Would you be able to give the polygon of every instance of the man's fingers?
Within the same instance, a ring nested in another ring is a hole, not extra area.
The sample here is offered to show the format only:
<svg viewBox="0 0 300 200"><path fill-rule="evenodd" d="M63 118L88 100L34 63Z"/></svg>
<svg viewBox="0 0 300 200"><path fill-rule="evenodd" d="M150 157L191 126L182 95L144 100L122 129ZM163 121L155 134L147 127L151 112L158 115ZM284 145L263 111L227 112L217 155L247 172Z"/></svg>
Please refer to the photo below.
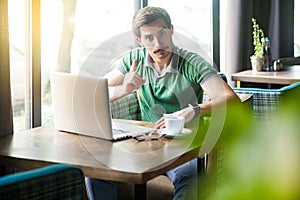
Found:
<svg viewBox="0 0 300 200"><path fill-rule="evenodd" d="M131 82L136 85L136 84L140 86L141 85L145 83L147 81L139 75L136 71L137 65L138 64L137 60L134 60L131 66L130 71L131 72L135 72L133 77L132 78Z"/></svg>
<svg viewBox="0 0 300 200"><path fill-rule="evenodd" d="M159 129L164 128L165 124L164 122L164 118L162 116L162 118L158 120L155 124L155 129Z"/></svg>
<svg viewBox="0 0 300 200"><path fill-rule="evenodd" d="M132 91L136 90L142 85L146 82L146 80L140 76L136 70L138 62L136 61L138 60L134 60L131 66L129 73L126 74L125 77L123 84L126 85L126 91Z"/></svg>
<svg viewBox="0 0 300 200"><path fill-rule="evenodd" d="M132 81L134 84L141 85L145 83L145 79L144 79L140 77L134 77L136 78L132 79Z"/></svg>
<svg viewBox="0 0 300 200"><path fill-rule="evenodd" d="M155 124L155 128L158 129L165 128L165 123L164 119L167 114L164 114Z"/></svg>

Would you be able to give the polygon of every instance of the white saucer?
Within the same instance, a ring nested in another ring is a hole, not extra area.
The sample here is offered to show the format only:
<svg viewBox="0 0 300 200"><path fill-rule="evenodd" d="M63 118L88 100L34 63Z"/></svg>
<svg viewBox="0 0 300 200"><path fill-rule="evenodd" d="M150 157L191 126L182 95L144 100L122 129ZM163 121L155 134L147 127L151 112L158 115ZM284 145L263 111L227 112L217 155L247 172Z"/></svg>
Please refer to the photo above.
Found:
<svg viewBox="0 0 300 200"><path fill-rule="evenodd" d="M166 128L162 128L164 129L160 129L158 132L161 134L165 134L168 138L168 136L173 137L183 136L187 134L193 132L189 129L185 128L184 127L181 133L177 134L173 134L168 132Z"/></svg>

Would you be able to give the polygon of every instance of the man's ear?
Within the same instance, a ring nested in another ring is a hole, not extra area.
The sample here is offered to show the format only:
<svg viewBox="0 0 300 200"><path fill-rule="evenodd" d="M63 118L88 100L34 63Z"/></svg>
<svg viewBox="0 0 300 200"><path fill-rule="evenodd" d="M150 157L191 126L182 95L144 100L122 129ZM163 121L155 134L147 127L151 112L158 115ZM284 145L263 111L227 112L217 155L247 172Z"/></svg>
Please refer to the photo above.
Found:
<svg viewBox="0 0 300 200"><path fill-rule="evenodd" d="M171 32L172 36L174 32L174 26L171 24L170 28Z"/></svg>
<svg viewBox="0 0 300 200"><path fill-rule="evenodd" d="M139 45L143 47L143 45L141 41L141 38L140 37L136 37L136 40Z"/></svg>

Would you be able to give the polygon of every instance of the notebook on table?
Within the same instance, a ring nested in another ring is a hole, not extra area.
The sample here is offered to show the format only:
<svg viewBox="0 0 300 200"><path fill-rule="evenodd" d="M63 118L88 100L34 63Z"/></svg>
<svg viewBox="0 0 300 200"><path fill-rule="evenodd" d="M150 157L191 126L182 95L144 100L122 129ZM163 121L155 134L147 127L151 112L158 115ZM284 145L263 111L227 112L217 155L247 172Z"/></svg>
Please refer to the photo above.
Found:
<svg viewBox="0 0 300 200"><path fill-rule="evenodd" d="M112 121L109 96L108 83L106 78L87 75L80 75L58 72L51 73L51 83L52 101L54 121L54 128L63 131L110 140L118 140L148 133L154 130L153 128L131 124L116 122Z"/></svg>

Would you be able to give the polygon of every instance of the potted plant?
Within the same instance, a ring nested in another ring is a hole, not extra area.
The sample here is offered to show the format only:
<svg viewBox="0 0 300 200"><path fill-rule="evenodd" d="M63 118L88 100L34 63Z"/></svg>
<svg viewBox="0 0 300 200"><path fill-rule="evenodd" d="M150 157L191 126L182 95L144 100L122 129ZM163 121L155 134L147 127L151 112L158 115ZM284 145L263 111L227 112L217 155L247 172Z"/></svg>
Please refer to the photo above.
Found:
<svg viewBox="0 0 300 200"><path fill-rule="evenodd" d="M253 41L254 53L250 58L252 66L252 69L255 71L260 71L262 70L263 60L263 48L262 39L264 38L264 34L263 30L259 27L258 23L257 23L255 18L252 18L253 28L253 33L252 31L253 37Z"/></svg>

